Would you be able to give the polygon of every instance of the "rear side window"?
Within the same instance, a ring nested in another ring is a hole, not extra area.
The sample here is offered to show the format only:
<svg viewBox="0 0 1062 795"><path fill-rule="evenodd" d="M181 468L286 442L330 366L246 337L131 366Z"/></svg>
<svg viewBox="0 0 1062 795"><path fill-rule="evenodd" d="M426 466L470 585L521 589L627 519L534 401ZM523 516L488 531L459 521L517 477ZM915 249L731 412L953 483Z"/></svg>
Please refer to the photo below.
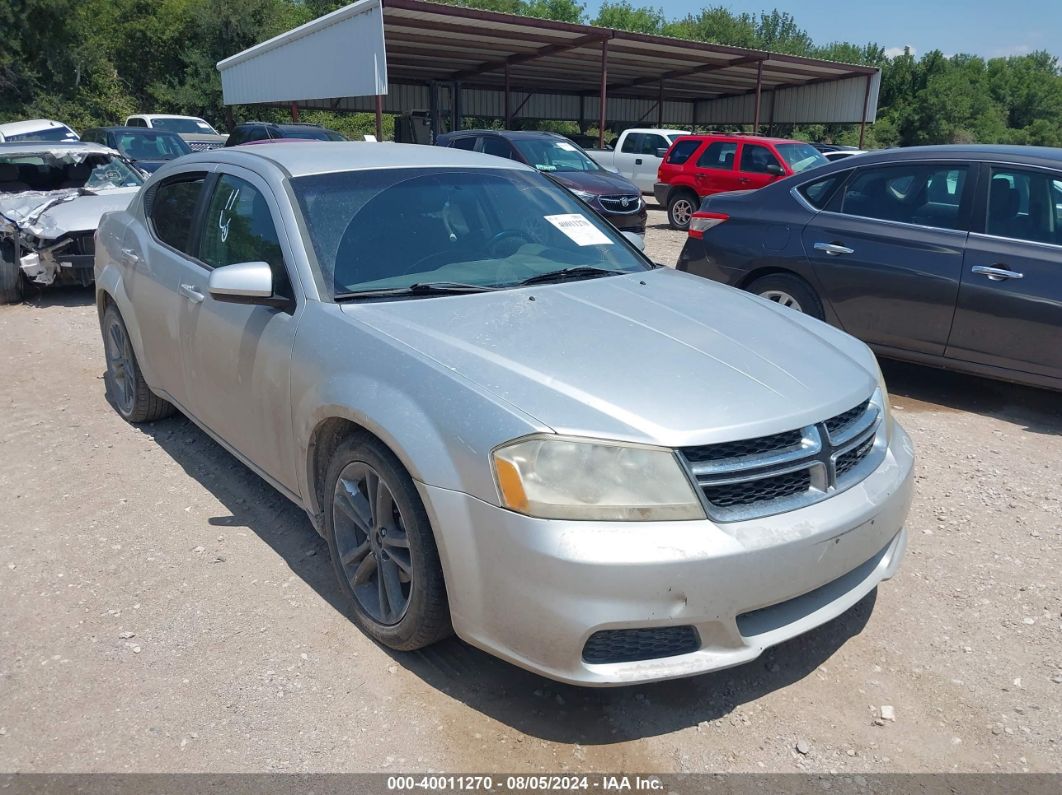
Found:
<svg viewBox="0 0 1062 795"><path fill-rule="evenodd" d="M801 185L798 190L807 202L817 209L824 209L834 192L849 172L841 172L819 180Z"/></svg>
<svg viewBox="0 0 1062 795"><path fill-rule="evenodd" d="M449 147L468 151L472 151L475 147L477 139L473 136L467 136L454 139L451 143Z"/></svg>
<svg viewBox="0 0 1062 795"><path fill-rule="evenodd" d="M667 155L666 162L673 165L682 165L688 161L701 145L701 141L695 140L679 140L673 147Z"/></svg>
<svg viewBox="0 0 1062 795"><path fill-rule="evenodd" d="M841 208L843 214L947 229L962 229L965 225L964 188L968 169L966 165L912 163L908 164L858 170L846 186Z"/></svg>
<svg viewBox="0 0 1062 795"><path fill-rule="evenodd" d="M1004 167L993 167L989 188L987 215L987 233L996 236L1041 243L1062 244L1062 176L1043 172L1025 171Z"/></svg>
<svg viewBox="0 0 1062 795"><path fill-rule="evenodd" d="M733 142L716 141L710 144L701 155L696 164L698 168L724 169L729 170L733 168L737 148L737 144Z"/></svg>
<svg viewBox="0 0 1062 795"><path fill-rule="evenodd" d="M205 175L190 175L182 179L162 183L154 189L150 204L150 218L152 227L158 239L167 245L184 253L192 254L189 250L190 234L193 224L196 207L205 181Z"/></svg>
<svg viewBox="0 0 1062 795"><path fill-rule="evenodd" d="M485 136L483 139L482 152L487 154L505 158L511 158L512 151L508 143L503 139L492 136Z"/></svg>

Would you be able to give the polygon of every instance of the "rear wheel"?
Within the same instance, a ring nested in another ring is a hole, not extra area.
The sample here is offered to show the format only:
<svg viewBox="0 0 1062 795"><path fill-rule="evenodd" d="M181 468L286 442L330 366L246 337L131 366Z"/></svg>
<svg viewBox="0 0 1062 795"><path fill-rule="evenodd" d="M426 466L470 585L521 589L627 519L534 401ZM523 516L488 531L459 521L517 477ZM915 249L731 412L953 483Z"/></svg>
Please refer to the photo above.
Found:
<svg viewBox="0 0 1062 795"><path fill-rule="evenodd" d="M341 443L331 462L326 479L326 534L334 568L341 589L354 608L354 622L367 634L388 647L402 651L416 650L448 636L452 631L442 570L429 519L410 476L391 452L379 441L367 436L353 436Z"/></svg>
<svg viewBox="0 0 1062 795"><path fill-rule="evenodd" d="M821 302L813 288L802 279L794 275L778 273L769 275L758 279L746 287L748 291L786 307L807 314L820 320L824 320L824 313Z"/></svg>
<svg viewBox="0 0 1062 795"><path fill-rule="evenodd" d="M108 395L119 414L130 423L137 423L155 421L173 414L175 410L172 404L154 394L145 382L138 364L123 320L117 308L112 304L105 310L101 323L107 362L105 381Z"/></svg>
<svg viewBox="0 0 1062 795"><path fill-rule="evenodd" d="M21 301L24 295L24 278L18 264L15 260L14 246L6 241L0 245L0 304L9 303L17 303Z"/></svg>
<svg viewBox="0 0 1062 795"><path fill-rule="evenodd" d="M689 229L690 219L699 206L699 202L695 194L689 191L677 191L669 197L667 209L669 225L674 229L685 231Z"/></svg>

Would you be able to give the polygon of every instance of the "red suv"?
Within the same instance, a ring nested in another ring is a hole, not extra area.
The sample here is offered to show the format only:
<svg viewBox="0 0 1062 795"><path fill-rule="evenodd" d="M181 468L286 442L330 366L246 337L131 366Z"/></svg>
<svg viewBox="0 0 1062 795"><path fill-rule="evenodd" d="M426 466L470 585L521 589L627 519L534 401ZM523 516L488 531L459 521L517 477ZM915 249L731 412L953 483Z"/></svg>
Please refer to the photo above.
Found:
<svg viewBox="0 0 1062 795"><path fill-rule="evenodd" d="M690 216L698 209L702 197L721 192L760 188L780 178L828 163L827 159L808 143L793 140L742 135L709 134L679 137L669 148L659 168L654 193L658 203L667 208L669 223L673 229L688 230Z"/></svg>

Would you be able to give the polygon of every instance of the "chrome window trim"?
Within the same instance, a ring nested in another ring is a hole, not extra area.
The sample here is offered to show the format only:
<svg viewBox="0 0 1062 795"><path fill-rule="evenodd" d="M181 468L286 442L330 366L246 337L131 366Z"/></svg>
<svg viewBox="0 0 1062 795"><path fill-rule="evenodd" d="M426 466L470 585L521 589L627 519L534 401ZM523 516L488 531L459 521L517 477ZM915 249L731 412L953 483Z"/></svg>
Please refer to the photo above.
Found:
<svg viewBox="0 0 1062 795"><path fill-rule="evenodd" d="M1020 238L1014 238L981 232L969 232L971 238L982 238L1026 245L1041 247L1045 247L1053 251L1058 250L1062 250L1062 244L1056 244L1039 241L1033 241Z"/></svg>

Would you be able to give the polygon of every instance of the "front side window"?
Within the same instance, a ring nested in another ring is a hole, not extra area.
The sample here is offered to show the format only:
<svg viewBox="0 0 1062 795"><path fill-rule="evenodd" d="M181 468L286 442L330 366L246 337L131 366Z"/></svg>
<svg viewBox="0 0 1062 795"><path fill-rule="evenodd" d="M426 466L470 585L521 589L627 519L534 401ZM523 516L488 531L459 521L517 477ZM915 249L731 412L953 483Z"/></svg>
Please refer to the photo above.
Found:
<svg viewBox="0 0 1062 795"><path fill-rule="evenodd" d="M158 239L173 248L190 255L189 239L199 198L205 179L202 175L187 176L163 183L153 190L153 197L150 203L150 215L151 225Z"/></svg>
<svg viewBox="0 0 1062 795"><path fill-rule="evenodd" d="M929 226L945 229L961 229L965 223L964 188L968 169L966 165L910 163L910 164L860 169L846 186L841 206L841 213L876 219Z"/></svg>
<svg viewBox="0 0 1062 795"><path fill-rule="evenodd" d="M708 145L697 161L697 168L724 169L729 170L733 168L737 148L737 144L733 142L716 141Z"/></svg>
<svg viewBox="0 0 1062 795"><path fill-rule="evenodd" d="M666 163L674 165L681 165L688 161L701 145L701 141L695 139L679 140L666 156Z"/></svg>
<svg viewBox="0 0 1062 795"><path fill-rule="evenodd" d="M575 144L567 140L543 137L515 139L512 143L527 163L544 172L595 172L604 170Z"/></svg>
<svg viewBox="0 0 1062 795"><path fill-rule="evenodd" d="M799 173L828 163L829 161L822 153L809 144L803 143L783 143L776 146L778 152L794 173Z"/></svg>
<svg viewBox="0 0 1062 795"><path fill-rule="evenodd" d="M1062 245L1062 176L1043 172L1019 170L1005 167L993 167L989 188L986 232L991 235L1033 242Z"/></svg>
<svg viewBox="0 0 1062 795"><path fill-rule="evenodd" d="M624 272L642 271L650 267L611 226L569 192L538 175L518 170L470 169L391 169L321 174L291 180L320 270L320 279L338 297L372 290L405 288L417 283L453 282L488 287L511 287L530 277L567 268L596 268Z"/></svg>
<svg viewBox="0 0 1062 795"><path fill-rule="evenodd" d="M771 165L781 170L781 165L771 151L765 146L747 143L743 145L740 163L740 170L745 172L758 173L771 173Z"/></svg>
<svg viewBox="0 0 1062 795"><path fill-rule="evenodd" d="M659 149L666 149L670 143L662 136L655 134L643 134L642 141L639 153L654 156L656 156Z"/></svg>
<svg viewBox="0 0 1062 795"><path fill-rule="evenodd" d="M127 157L133 160L170 160L192 152L191 148L176 134L164 132L160 133L149 131L131 133L121 133L117 135L117 148Z"/></svg>
<svg viewBox="0 0 1062 795"><path fill-rule="evenodd" d="M206 210L199 249L199 260L213 267L218 267L247 262L267 262L275 269L283 269L283 258L278 236L269 206L261 192L246 181L230 175L222 175L217 183Z"/></svg>

